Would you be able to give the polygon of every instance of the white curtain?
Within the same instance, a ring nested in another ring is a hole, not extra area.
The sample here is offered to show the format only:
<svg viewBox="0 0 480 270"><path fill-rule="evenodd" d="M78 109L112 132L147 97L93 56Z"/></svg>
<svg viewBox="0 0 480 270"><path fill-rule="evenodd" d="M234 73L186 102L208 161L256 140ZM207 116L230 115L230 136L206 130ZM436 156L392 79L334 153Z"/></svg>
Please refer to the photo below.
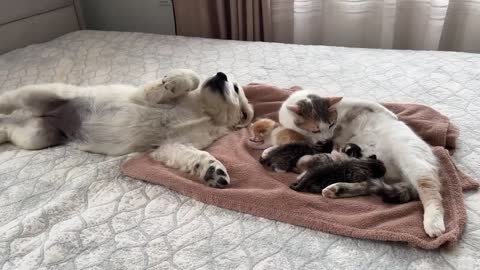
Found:
<svg viewBox="0 0 480 270"><path fill-rule="evenodd" d="M271 0L272 14L272 37L274 41L287 43L310 44L356 47L405 49L448 50L472 52L480 52L480 0Z"/></svg>

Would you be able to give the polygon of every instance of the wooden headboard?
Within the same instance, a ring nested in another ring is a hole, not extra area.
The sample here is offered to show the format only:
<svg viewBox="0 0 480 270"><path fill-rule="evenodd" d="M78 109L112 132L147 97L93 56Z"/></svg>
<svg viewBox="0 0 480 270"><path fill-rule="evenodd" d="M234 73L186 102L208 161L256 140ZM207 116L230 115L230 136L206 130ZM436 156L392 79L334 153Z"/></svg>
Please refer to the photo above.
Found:
<svg viewBox="0 0 480 270"><path fill-rule="evenodd" d="M33 43L39 43L47 41L64 34L84 28L84 23L79 0L2 0L0 3L0 54L7 52L14 49L26 46Z"/></svg>

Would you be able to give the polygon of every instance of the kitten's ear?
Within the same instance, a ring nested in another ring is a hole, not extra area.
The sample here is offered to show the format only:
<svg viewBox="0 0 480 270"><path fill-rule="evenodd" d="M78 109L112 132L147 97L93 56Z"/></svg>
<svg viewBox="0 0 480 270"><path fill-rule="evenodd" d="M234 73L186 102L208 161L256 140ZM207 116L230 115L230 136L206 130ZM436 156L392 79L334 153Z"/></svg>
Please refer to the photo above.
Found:
<svg viewBox="0 0 480 270"><path fill-rule="evenodd" d="M334 108L329 108L328 111L329 123L335 123L337 120L337 110Z"/></svg>
<svg viewBox="0 0 480 270"><path fill-rule="evenodd" d="M329 97L328 99L329 103L329 107L330 107L336 104L342 100L344 98L342 97Z"/></svg>
<svg viewBox="0 0 480 270"><path fill-rule="evenodd" d="M288 105L286 106L288 110L298 115L300 112L300 107L297 105Z"/></svg>

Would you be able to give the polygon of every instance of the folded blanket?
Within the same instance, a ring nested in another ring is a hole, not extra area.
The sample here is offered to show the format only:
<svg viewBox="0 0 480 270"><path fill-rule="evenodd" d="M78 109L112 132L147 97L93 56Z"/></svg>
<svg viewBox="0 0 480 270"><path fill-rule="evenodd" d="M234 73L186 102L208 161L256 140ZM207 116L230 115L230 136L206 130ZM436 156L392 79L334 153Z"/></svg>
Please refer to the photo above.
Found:
<svg viewBox="0 0 480 270"><path fill-rule="evenodd" d="M370 196L340 199L328 199L315 194L300 193L289 189L289 184L295 182L296 175L276 173L265 170L258 161L261 151L249 149L246 145L248 133L245 129L234 132L220 139L212 145L207 150L226 165L232 180L232 184L225 189L215 189L208 187L200 180L166 167L144 155L126 162L122 168L126 175L149 182L163 185L180 193L205 203L250 214L339 235L376 240L405 242L411 245L426 249L433 249L445 245L452 245L458 241L466 222L466 213L462 191L478 189L478 183L458 170L453 163L448 150L454 150L458 131L445 116L426 106L411 104L383 104L395 113L431 145L440 162L440 175L444 188L442 192L444 200L446 233L437 238L428 238L423 229L423 209L420 202L416 201L398 205L385 204L378 198ZM256 116L276 118L276 114L282 101L299 88L284 89L262 84L251 84L245 87L245 93L255 108Z"/></svg>

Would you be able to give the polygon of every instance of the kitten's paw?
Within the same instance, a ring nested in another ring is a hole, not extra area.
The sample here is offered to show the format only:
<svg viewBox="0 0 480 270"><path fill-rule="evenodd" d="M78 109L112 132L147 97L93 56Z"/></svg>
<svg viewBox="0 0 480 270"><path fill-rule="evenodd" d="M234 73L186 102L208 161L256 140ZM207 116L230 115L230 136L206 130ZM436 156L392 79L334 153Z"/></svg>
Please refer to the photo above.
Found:
<svg viewBox="0 0 480 270"><path fill-rule="evenodd" d="M428 208L434 206L429 206L425 209L424 220L424 229L428 236L433 238L442 235L445 231L444 217L443 212L437 209Z"/></svg>
<svg viewBox="0 0 480 270"><path fill-rule="evenodd" d="M294 182L296 183L292 183L289 187L293 190L297 191L301 190L299 188L300 185L299 182Z"/></svg>
<svg viewBox="0 0 480 270"><path fill-rule="evenodd" d="M222 163L217 160L213 159L207 161L208 165L205 167L207 168L203 174L202 178L206 181L209 186L217 188L223 188L227 186L230 182L230 178L228 174L226 169Z"/></svg>
<svg viewBox="0 0 480 270"><path fill-rule="evenodd" d="M326 198L339 198L338 193L339 195L340 190L341 190L339 185L337 184L331 184L322 190L322 196Z"/></svg>

